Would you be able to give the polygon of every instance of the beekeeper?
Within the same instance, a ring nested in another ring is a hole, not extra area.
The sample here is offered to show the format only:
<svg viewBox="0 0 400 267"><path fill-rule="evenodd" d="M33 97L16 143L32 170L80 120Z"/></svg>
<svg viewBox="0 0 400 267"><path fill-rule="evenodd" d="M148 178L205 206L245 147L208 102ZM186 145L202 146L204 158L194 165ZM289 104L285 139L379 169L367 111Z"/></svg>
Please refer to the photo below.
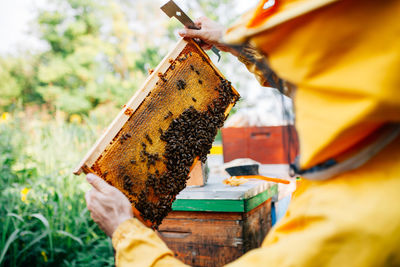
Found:
<svg viewBox="0 0 400 267"><path fill-rule="evenodd" d="M399 135L400 113L400 1L352 0L270 0L260 2L259 6L243 16L240 21L223 34L223 28L204 17L196 21L202 30L182 30L180 34L185 37L203 39L208 49L212 45L238 56L263 85L279 84L285 92L293 96L296 114L296 125L300 141L300 161L292 168L305 178L297 191L286 215L269 233L260 248L248 252L228 266L400 266L400 139ZM87 179L95 188L87 194L87 204L93 218L111 238L115 249L117 266L183 266L153 230L146 227L132 216L129 202L123 194L96 176L88 175ZM278 80L271 73L277 73Z"/></svg>

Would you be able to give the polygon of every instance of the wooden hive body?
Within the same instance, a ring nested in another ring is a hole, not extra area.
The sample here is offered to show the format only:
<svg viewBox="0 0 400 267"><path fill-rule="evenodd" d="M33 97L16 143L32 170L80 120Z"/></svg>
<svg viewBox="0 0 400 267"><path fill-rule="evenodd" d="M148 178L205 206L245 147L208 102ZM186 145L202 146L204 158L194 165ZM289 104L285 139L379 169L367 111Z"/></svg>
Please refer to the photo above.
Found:
<svg viewBox="0 0 400 267"><path fill-rule="evenodd" d="M170 210L171 205L177 193L184 188L188 174L199 159L204 160L218 129L222 124L232 107L239 97L238 93L231 87L201 48L194 41L181 39L176 46L163 60L121 111L74 171L78 176L81 172L88 173L95 173L106 181L120 190L128 197L132 204L135 216L150 227L158 225Z"/></svg>

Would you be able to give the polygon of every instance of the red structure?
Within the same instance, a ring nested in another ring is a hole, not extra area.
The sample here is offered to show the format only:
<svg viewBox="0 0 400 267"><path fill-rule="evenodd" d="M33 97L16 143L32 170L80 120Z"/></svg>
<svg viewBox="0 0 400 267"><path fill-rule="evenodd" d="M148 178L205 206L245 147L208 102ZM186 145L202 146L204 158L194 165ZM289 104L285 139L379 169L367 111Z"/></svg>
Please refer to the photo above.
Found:
<svg viewBox="0 0 400 267"><path fill-rule="evenodd" d="M222 128L223 151L224 163L239 158L250 158L263 164L287 164L294 160L298 153L299 149L299 144L297 134L294 126L290 125L291 126L279 126L257 127Z"/></svg>

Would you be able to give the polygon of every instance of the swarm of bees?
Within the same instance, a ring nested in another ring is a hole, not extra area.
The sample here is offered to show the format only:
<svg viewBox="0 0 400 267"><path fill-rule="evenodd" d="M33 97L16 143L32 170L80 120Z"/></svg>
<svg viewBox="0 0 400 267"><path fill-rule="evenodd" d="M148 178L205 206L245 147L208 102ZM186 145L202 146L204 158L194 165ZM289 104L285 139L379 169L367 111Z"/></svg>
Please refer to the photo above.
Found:
<svg viewBox="0 0 400 267"><path fill-rule="evenodd" d="M237 101L238 96L233 93L230 82L221 78L221 82L218 88L219 97L213 100L212 104L207 107L207 111L201 112L191 106L176 118L172 120L167 130L163 131L160 128L160 139L166 143L165 152L162 156L166 165L167 171L160 175L149 173L146 183L146 188L152 188L155 195L159 196L158 203L152 203L148 198L148 194L140 194L136 208L142 213L144 220L149 220L159 225L164 217L170 212L172 203L178 193L185 188L190 168L197 157L205 163L218 129L222 126L225 119L225 111L228 105ZM143 153L149 165L154 160L160 160L158 154L155 158L150 154Z"/></svg>

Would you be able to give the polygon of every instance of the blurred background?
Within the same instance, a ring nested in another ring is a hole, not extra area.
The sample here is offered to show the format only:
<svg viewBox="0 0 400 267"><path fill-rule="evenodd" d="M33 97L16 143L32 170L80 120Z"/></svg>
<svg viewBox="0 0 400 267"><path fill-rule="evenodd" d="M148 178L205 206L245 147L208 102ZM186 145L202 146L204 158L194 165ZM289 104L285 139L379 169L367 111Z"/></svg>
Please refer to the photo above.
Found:
<svg viewBox="0 0 400 267"><path fill-rule="evenodd" d="M124 0L1 0L0 5L0 223L0 266L22 266L28 263L32 266L106 266L114 264L112 246L110 241L90 218L84 200L84 192L89 189L83 176L75 177L70 172L97 138L148 76L148 70L155 67L179 39L177 32L182 26L174 19L170 19L158 8L166 1ZM264 121L261 125L280 125L282 121L282 104L291 105L290 100L281 101L281 96L273 88L261 88L245 67L232 56L224 54L219 63L213 54L209 54L215 64L240 93L243 97L233 112L239 111L252 117L263 114ZM256 0L241 1L177 0L178 4L193 18L205 15L227 26L256 4ZM220 142L219 135L216 142Z"/></svg>

